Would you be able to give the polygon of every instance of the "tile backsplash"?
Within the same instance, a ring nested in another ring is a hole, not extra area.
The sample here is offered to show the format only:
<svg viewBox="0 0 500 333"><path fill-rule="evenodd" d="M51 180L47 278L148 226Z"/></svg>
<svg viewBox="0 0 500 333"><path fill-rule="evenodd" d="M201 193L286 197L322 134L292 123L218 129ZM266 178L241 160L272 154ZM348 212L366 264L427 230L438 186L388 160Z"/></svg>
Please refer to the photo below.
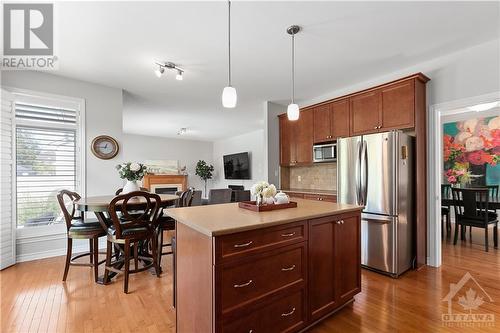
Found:
<svg viewBox="0 0 500 333"><path fill-rule="evenodd" d="M289 167L289 187L293 189L304 189L327 190L336 190L336 163L324 163L320 164L313 164L312 166L300 167Z"/></svg>

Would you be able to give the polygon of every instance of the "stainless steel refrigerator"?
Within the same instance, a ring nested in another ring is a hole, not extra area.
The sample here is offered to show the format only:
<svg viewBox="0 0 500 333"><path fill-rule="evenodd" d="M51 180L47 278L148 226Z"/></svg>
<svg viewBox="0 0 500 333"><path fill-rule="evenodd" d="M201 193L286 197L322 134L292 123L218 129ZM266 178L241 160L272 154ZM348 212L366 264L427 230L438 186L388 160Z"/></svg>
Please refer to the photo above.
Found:
<svg viewBox="0 0 500 333"><path fill-rule="evenodd" d="M395 277L412 267L414 257L413 244L414 204L413 184L414 180L414 141L412 137L397 131L388 132L337 139L337 202L364 205L361 224L362 252L361 259L362 265L368 268L389 274Z"/></svg>

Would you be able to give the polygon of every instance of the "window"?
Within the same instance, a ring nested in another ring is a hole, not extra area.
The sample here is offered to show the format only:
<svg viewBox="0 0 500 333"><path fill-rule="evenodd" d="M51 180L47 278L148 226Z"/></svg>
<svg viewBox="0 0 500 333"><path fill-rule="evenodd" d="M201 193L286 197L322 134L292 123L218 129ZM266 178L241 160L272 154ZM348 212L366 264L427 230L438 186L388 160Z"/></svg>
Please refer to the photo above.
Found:
<svg viewBox="0 0 500 333"><path fill-rule="evenodd" d="M16 190L17 212L17 228L24 228L51 225L64 222L56 197L57 192L62 189L81 192L81 178L80 137L81 129L79 104L53 99L49 99L20 96L15 102L16 144Z"/></svg>

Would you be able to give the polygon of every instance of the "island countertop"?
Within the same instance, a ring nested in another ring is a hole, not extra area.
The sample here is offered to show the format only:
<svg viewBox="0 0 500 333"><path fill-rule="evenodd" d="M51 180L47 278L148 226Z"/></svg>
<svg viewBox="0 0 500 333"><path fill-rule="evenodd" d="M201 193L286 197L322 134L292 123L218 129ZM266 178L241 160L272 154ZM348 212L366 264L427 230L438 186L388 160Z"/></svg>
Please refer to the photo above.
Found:
<svg viewBox="0 0 500 333"><path fill-rule="evenodd" d="M298 221L333 215L362 210L363 206L307 200L295 198L291 201L296 201L298 205L296 208L292 208L263 212L255 212L238 207L238 203L197 206L181 208L172 208L164 210L164 213L177 221L199 232L208 236L217 236L278 225Z"/></svg>

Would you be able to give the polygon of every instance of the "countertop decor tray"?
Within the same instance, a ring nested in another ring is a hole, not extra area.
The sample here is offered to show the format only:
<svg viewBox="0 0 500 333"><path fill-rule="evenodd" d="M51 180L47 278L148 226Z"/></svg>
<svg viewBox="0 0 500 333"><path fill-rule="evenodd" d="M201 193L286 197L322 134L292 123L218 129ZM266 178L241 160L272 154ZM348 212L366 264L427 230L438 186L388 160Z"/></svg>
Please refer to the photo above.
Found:
<svg viewBox="0 0 500 333"><path fill-rule="evenodd" d="M262 205L260 206L256 205L256 201L243 201L238 203L239 207L245 209L258 212L266 211L270 211L289 208L293 208L297 207L297 202L292 201L288 203L284 204L270 204Z"/></svg>

